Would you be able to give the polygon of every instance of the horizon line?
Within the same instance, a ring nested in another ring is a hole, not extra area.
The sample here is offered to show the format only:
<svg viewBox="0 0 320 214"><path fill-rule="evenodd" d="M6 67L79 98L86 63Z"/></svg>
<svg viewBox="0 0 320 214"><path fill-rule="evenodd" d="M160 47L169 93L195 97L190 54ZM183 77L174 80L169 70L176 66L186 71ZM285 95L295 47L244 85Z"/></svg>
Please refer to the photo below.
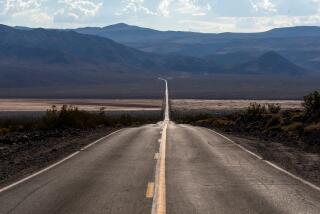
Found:
<svg viewBox="0 0 320 214"><path fill-rule="evenodd" d="M212 34L226 34L230 33L239 34L246 34L263 33L271 31L277 29L282 29L299 28L303 27L310 28L320 28L320 26L314 25L302 25L290 26L280 27L270 28L269 30L261 31L254 31L250 32L240 31L226 31L214 33L212 32L190 31L186 30L169 30L171 29L165 30L161 30L159 29L142 26L132 24L128 24L123 22L119 22L117 23L111 24L103 26L89 26L70 28L60 28L40 27L33 27L18 25L0 24L6 26L17 29L18 28L36 29L55 30L74 30L86 28L97 28L101 29L119 25L124 25L132 27L135 27L143 29L147 29L156 31L161 32L180 32L191 33Z"/></svg>

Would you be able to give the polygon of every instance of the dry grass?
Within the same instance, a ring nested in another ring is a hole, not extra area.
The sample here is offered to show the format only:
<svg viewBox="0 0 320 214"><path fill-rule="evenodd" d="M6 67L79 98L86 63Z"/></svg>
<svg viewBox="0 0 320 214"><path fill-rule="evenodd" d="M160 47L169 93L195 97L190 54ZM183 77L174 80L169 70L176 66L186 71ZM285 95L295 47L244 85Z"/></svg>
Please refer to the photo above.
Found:
<svg viewBox="0 0 320 214"><path fill-rule="evenodd" d="M313 123L304 128L304 131L307 133L320 133L320 122L316 123Z"/></svg>
<svg viewBox="0 0 320 214"><path fill-rule="evenodd" d="M172 107L177 110L194 110L198 109L215 110L246 110L250 103L254 102L258 104L264 105L265 104L274 105L278 105L283 109L302 109L301 105L302 101L298 100L205 100L185 99L175 99L171 101L172 103Z"/></svg>

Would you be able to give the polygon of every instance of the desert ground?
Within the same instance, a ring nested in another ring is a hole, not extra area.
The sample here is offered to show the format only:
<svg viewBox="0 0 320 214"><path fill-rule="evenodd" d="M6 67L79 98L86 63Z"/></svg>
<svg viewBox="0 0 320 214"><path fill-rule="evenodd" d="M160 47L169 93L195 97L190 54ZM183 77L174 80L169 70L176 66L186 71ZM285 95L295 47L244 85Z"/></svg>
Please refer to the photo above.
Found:
<svg viewBox="0 0 320 214"><path fill-rule="evenodd" d="M80 109L91 111L99 111L102 107L107 111L140 111L157 110L161 109L162 104L162 100L158 99L115 99L111 100L107 99L0 99L0 112L7 112L14 111L12 112L27 111L44 111L50 108L54 105L59 108L64 104L76 106ZM283 109L290 109L301 108L301 101L297 100L207 100L185 99L173 99L171 102L172 108L178 110L199 110L203 109L210 110L241 110L246 108L250 103L255 102L263 104L268 103L279 103Z"/></svg>
<svg viewBox="0 0 320 214"><path fill-rule="evenodd" d="M159 110L162 105L162 100L111 100L89 99L0 99L0 112L7 111L45 111L53 106L53 105L59 108L63 105L70 105L75 106L82 110L93 111L97 111L103 108L107 111L131 111L138 110L136 111L147 110Z"/></svg>
<svg viewBox="0 0 320 214"><path fill-rule="evenodd" d="M207 100L187 99L181 99L177 100L171 100L172 107L175 109L180 110L199 110L203 109L212 110L242 110L247 108L250 104L254 102L262 104L279 104L284 109L296 109L301 108L301 102L303 101L293 100Z"/></svg>

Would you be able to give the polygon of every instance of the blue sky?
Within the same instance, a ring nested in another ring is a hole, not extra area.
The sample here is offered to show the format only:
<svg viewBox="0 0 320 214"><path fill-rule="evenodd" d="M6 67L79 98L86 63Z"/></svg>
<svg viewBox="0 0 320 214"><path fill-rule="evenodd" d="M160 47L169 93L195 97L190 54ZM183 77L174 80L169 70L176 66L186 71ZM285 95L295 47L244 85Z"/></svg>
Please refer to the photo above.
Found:
<svg viewBox="0 0 320 214"><path fill-rule="evenodd" d="M0 0L0 23L10 25L53 28L70 28L88 26L104 26L120 22L163 30L175 30L209 32L251 32L264 31L272 28L289 26L306 25L320 25L320 0Z"/></svg>

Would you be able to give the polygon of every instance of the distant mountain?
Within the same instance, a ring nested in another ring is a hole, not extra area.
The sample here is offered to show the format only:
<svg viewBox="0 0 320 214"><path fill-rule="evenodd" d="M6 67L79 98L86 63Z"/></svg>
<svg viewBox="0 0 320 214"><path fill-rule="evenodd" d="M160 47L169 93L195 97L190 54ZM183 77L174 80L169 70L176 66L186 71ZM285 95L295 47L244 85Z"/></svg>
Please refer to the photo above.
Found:
<svg viewBox="0 0 320 214"><path fill-rule="evenodd" d="M87 28L77 29L78 33L71 30L59 30L35 29L20 27L13 28L2 25L0 27L0 65L13 66L24 65L27 69L28 65L34 69L35 65L40 65L43 67L50 66L50 71L53 67L61 68L60 70L80 68L80 70L86 67L101 72L103 69L105 73L120 73L122 72L137 73L145 72L150 73L176 72L199 73L223 73L225 69L253 60L256 55L249 51L243 51L209 55L205 58L190 56L183 56L183 54L169 54L161 55L162 51L151 53L147 53L115 42L107 38L93 35L84 34L84 32L104 32L110 34L115 34L119 40L120 34L123 38L134 35L136 38L142 35L145 37L156 39L174 37L176 41L187 41L198 36L205 38L212 34L205 34L182 32L164 32L122 24L118 24L102 28ZM269 60L270 66L277 66L276 61ZM273 70L265 69L256 72L273 72ZM290 62L283 58L283 61ZM215 36L221 36L219 33Z"/></svg>
<svg viewBox="0 0 320 214"><path fill-rule="evenodd" d="M320 27L312 26L303 26L273 29L269 31L258 33L202 33L190 32L168 31L159 31L146 28L142 28L121 23L101 28L85 28L75 29L77 32L86 34L95 35L111 39L118 42L143 51L156 53L184 55L198 57L205 57L209 55L219 55L220 57L227 54L240 53L247 53L257 56L269 51L275 51L292 61L303 67L307 67L316 71L320 70L318 57L320 54Z"/></svg>
<svg viewBox="0 0 320 214"><path fill-rule="evenodd" d="M41 62L58 63L73 63L77 62L86 63L116 63L134 66L140 65L141 66L150 63L150 59L149 55L141 51L136 50L117 43L109 39L81 34L71 31L64 31L40 29L27 30L19 30L5 26L0 26L0 54L4 57L10 57L21 60L40 60Z"/></svg>
<svg viewBox="0 0 320 214"><path fill-rule="evenodd" d="M271 75L272 74L300 74L306 71L302 68L290 62L290 61L273 51L271 51L266 53L254 60L249 61L249 62L234 66L234 67L229 70L231 73L246 74L265 74L267 73Z"/></svg>
<svg viewBox="0 0 320 214"><path fill-rule="evenodd" d="M219 54L212 54L205 57L206 60L216 64L222 68L229 69L227 68L231 68L234 66L248 62L256 59L257 55L249 52L243 52L239 51L241 52L235 52Z"/></svg>
<svg viewBox="0 0 320 214"><path fill-rule="evenodd" d="M90 27L74 29L76 32L93 35L96 35L109 38L119 42L134 43L142 41L149 42L164 41L164 39L169 39L170 41L179 42L187 44L194 44L195 42L204 43L212 42L215 40L223 39L227 40L232 39L244 39L253 38L257 39L270 38L297 37L315 37L320 36L320 27L312 26L301 26L295 27L279 28L273 29L269 31L256 33L201 33L195 32L173 31L162 31L130 25L124 23L116 24L104 27Z"/></svg>
<svg viewBox="0 0 320 214"><path fill-rule="evenodd" d="M214 63L209 63L204 59L192 57L175 55L161 55L145 52L131 48L115 42L109 39L96 36L81 34L73 31L38 29L18 29L0 25L0 87L11 85L28 84L26 85L39 84L62 84L92 82L104 82L112 75L150 75L157 76L164 73L184 72L191 73L208 73L219 71Z"/></svg>
<svg viewBox="0 0 320 214"><path fill-rule="evenodd" d="M143 28L141 27L128 25L123 23L119 23L119 24L112 25L100 28L96 27L90 27L74 29L76 32L86 34L93 35L97 35L102 37L109 38L122 43L129 43L144 42L142 41L148 42L148 41L152 42L161 40L166 39L171 39L176 36L177 36L177 32L170 32L172 31L164 32L155 30L147 28Z"/></svg>
<svg viewBox="0 0 320 214"><path fill-rule="evenodd" d="M21 26L15 26L14 28L18 30L33 30L35 29L27 27Z"/></svg>
<svg viewBox="0 0 320 214"><path fill-rule="evenodd" d="M320 36L320 27L316 26L298 26L296 27L277 28L265 32L265 36L270 38L271 37L311 37L315 37Z"/></svg>
<svg viewBox="0 0 320 214"><path fill-rule="evenodd" d="M316 29L306 32L309 36L286 36L281 29L258 34L242 34L238 33L210 34L171 31L165 32L123 24L119 24L101 28L85 28L74 30L35 29L22 27L10 27L0 24L0 97L14 97L18 96L31 97L35 96L48 97L73 97L76 93L77 97L95 96L112 98L125 97L130 93L129 97L142 98L154 96L153 87L158 87L155 91L159 92L162 86L156 78L160 76L168 76L175 80L176 89L175 94L181 94L185 97L217 98L270 97L274 95L273 88L269 89L270 85L278 87L278 91L287 91L287 95L297 91L303 93L318 84L319 75L309 76L309 71L296 64L320 66L319 50L320 44L318 37L314 37ZM302 89L296 88L299 82ZM283 90L282 86L290 89ZM249 93L256 94L251 97ZM299 32L303 29L295 29Z"/></svg>

